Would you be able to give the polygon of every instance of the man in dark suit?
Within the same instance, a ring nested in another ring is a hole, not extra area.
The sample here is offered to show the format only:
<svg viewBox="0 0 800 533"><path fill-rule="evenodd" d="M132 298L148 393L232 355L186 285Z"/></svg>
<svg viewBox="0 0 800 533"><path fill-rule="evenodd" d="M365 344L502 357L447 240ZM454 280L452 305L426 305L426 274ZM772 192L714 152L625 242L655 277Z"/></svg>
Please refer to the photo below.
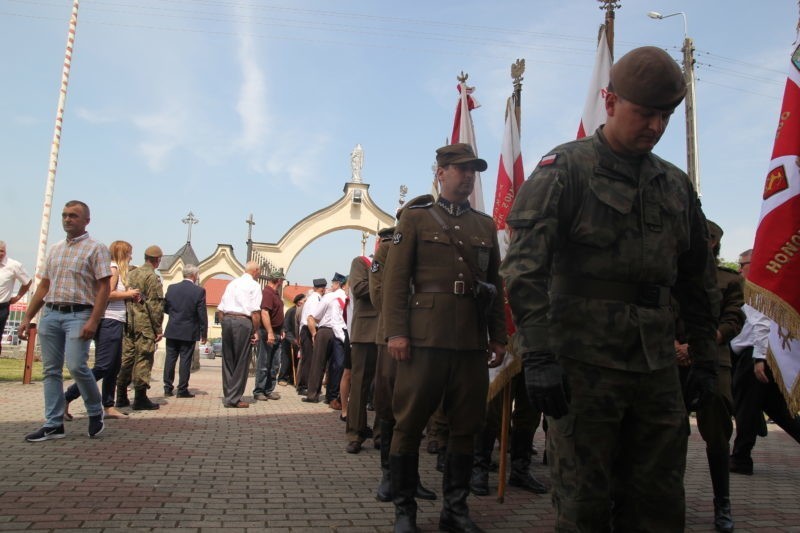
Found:
<svg viewBox="0 0 800 533"><path fill-rule="evenodd" d="M191 364L195 342L199 340L204 344L207 340L208 323L206 307L206 290L196 285L199 273L199 267L190 264L184 266L183 272L184 280L168 287L165 298L165 311L169 317L165 332L166 342L166 356L163 375L164 389L165 396L172 396L176 361L180 358L179 377L176 397L181 398L191 398L196 396L188 391Z"/></svg>

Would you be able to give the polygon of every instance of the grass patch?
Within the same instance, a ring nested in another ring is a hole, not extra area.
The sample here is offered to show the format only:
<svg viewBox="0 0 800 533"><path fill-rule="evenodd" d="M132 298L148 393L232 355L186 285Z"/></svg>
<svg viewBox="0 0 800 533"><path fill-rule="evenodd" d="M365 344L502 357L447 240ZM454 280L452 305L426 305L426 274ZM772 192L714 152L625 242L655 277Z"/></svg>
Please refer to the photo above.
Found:
<svg viewBox="0 0 800 533"><path fill-rule="evenodd" d="M0 382L22 382L25 364L24 359L10 358L0 358ZM42 372L42 365L41 361L34 361L32 373L32 381L40 381L43 379ZM71 376L68 370L64 367L64 381L71 379Z"/></svg>

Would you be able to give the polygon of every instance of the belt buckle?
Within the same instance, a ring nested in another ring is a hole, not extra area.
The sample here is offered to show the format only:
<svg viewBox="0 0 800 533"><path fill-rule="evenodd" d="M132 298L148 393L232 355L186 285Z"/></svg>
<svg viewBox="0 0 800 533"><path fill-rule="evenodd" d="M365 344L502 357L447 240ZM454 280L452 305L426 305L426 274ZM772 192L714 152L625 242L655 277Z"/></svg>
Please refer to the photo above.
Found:
<svg viewBox="0 0 800 533"><path fill-rule="evenodd" d="M454 282L454 286L453 291L454 294L461 295L465 294L465 283L463 280L459 280Z"/></svg>

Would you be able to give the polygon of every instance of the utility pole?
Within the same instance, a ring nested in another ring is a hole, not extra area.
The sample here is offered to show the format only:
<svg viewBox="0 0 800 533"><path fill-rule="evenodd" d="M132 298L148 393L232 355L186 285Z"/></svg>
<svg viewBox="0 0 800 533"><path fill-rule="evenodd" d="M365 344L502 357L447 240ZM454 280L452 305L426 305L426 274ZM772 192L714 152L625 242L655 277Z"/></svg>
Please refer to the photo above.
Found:
<svg viewBox="0 0 800 533"><path fill-rule="evenodd" d="M699 161L696 124L695 89L694 67L695 61L693 54L695 49L692 39L686 34L682 50L683 54L683 66L687 89L685 100L686 128L687 156L687 172L694 186L698 197L702 196L700 188Z"/></svg>

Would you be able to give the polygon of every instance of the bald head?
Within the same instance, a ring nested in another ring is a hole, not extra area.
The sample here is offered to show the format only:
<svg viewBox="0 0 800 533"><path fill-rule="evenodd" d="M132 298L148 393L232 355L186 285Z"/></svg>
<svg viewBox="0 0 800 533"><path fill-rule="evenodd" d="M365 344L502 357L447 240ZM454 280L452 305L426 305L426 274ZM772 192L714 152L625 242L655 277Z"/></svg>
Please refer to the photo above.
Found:
<svg viewBox="0 0 800 533"><path fill-rule="evenodd" d="M248 261L245 266L245 272L250 275L256 280L260 272L260 266L258 262L252 261Z"/></svg>

